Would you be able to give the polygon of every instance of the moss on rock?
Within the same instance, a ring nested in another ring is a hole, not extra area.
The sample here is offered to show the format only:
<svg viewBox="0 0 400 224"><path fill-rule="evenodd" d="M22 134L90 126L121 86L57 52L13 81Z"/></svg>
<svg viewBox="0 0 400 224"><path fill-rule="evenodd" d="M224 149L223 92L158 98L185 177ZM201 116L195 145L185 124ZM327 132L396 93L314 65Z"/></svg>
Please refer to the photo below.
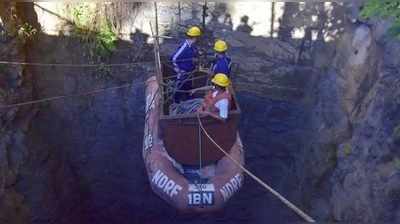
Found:
<svg viewBox="0 0 400 224"><path fill-rule="evenodd" d="M343 148L343 151L345 156L349 156L350 155L352 151L352 147L351 147L350 143L345 143L347 144L344 144L342 148Z"/></svg>
<svg viewBox="0 0 400 224"><path fill-rule="evenodd" d="M397 142L400 142L400 124L399 124L394 128L393 132L393 136L392 134L394 140Z"/></svg>

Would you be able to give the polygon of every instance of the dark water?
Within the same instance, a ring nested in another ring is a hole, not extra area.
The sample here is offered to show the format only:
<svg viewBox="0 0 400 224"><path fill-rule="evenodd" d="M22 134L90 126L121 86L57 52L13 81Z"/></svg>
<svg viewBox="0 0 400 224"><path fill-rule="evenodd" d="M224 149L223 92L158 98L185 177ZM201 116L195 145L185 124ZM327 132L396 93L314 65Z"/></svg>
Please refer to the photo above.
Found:
<svg viewBox="0 0 400 224"><path fill-rule="evenodd" d="M144 107L145 103L144 86L145 74L151 74L145 67L111 71L112 77L99 77L99 70L86 70L43 68L30 71L35 75L37 98L59 95L63 93L73 93L112 86L116 86L131 80L135 83L133 88L113 91L91 97L72 98L41 105L28 134L27 143L29 150L26 165L22 168L17 187L25 197L25 202L31 211L32 223L38 224L91 223L102 224L165 223L289 223L301 221L295 214L254 181L246 177L242 190L230 200L222 211L212 214L180 214L158 197L151 191L142 158L142 143L144 124ZM299 174L296 168L301 160L302 145L307 116L301 104L292 103L264 98L248 92L238 92L238 98L242 111L240 131L246 153L246 166L258 176L296 204L301 205ZM84 61L85 57L76 55L70 52L81 52L80 46L50 37L44 37L32 50L31 61L44 61L43 55L53 58L65 58L64 63L69 62ZM112 62L131 62L137 53L133 50L128 55L124 52L113 56ZM143 55L142 61L152 60L150 47L150 55ZM58 46L50 51L39 46ZM130 46L120 46L124 49Z"/></svg>
<svg viewBox="0 0 400 224"><path fill-rule="evenodd" d="M269 193L247 177L241 191L233 197L222 211L214 214L180 214L151 192L141 155L144 118L144 87L140 86L129 90L123 90L91 98L89 105L83 98L81 102L69 100L44 106L33 123L30 139L30 151L41 152L33 158L22 177L19 186L32 210L34 223L95 223L100 224L159 223L285 223L301 221L297 216ZM297 175L295 171L296 156L301 149L301 134L304 123L304 113L299 105L261 98L251 94L242 92L237 95L243 111L240 130L246 152L246 166L257 175L297 204L299 199Z"/></svg>

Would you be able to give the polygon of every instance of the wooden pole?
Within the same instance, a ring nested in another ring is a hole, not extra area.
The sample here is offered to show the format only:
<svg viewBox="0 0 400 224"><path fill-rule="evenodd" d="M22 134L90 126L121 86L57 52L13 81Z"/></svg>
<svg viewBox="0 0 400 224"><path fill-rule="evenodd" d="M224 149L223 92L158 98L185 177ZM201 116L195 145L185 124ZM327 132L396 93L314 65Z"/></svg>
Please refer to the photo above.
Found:
<svg viewBox="0 0 400 224"><path fill-rule="evenodd" d="M178 2L178 23L181 24L181 9L182 11L181 6L181 2Z"/></svg>
<svg viewBox="0 0 400 224"><path fill-rule="evenodd" d="M207 11L208 7L207 0L205 0L203 8L202 20L202 24L203 32L205 32L206 26L206 18L208 15L207 16Z"/></svg>
<svg viewBox="0 0 400 224"><path fill-rule="evenodd" d="M273 38L274 30L275 13L275 3L273 0L271 3L271 18L270 33L270 37Z"/></svg>
<svg viewBox="0 0 400 224"><path fill-rule="evenodd" d="M150 21L150 26L154 40L154 47L155 61L156 73L156 77L159 87L158 87L161 91L159 92L163 93L163 88L161 84L163 83L162 71L161 64L160 52L159 39L159 28L158 13L158 9L157 2L154 2L155 18L155 32L154 32ZM163 95L161 94L160 103L160 109L163 114L163 108L164 102Z"/></svg>
<svg viewBox="0 0 400 224"><path fill-rule="evenodd" d="M154 44L155 58L157 78L159 85L162 81L162 76L160 56L159 47L159 28L158 13L158 9L157 2L154 2L155 16L155 31L152 35L154 36L155 40Z"/></svg>

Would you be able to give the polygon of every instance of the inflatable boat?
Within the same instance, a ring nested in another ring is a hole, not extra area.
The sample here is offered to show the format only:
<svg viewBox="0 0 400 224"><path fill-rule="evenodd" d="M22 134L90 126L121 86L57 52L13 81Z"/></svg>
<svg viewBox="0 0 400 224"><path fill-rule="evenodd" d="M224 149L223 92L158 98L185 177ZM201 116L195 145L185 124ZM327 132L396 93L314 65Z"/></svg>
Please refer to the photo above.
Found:
<svg viewBox="0 0 400 224"><path fill-rule="evenodd" d="M212 139L232 157L229 158L205 135L204 131L200 128L197 114L186 114L170 115L168 109L170 103L166 94L161 94L166 91L164 86L160 85L158 79L154 76L148 79L146 83L146 111L143 150L143 157L151 188L157 195L179 210L186 212L208 212L221 209L228 200L239 191L243 183L243 172L231 159L244 165L244 151L238 131L238 124L240 116L240 109L233 91L232 104L228 119L223 122L208 116L200 118L204 128ZM205 85L206 79L193 79L194 88ZM167 79L168 69L163 68L163 82ZM194 76L203 77L205 73L197 72Z"/></svg>

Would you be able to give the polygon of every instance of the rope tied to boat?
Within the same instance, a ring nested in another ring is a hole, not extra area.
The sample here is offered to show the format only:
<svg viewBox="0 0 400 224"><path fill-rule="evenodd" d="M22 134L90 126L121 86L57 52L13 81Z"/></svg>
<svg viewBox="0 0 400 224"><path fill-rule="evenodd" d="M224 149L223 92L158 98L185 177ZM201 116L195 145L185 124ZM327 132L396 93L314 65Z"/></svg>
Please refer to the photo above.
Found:
<svg viewBox="0 0 400 224"><path fill-rule="evenodd" d="M237 161L226 151L212 138L204 127L200 117L200 114L197 114L197 117L199 125L202 130L208 139L226 156L242 170L253 179L268 191L272 193L275 196L288 207L301 217L306 221L312 223L316 222L315 221L312 217L308 215L288 200L275 190L262 180L246 168L239 162Z"/></svg>

